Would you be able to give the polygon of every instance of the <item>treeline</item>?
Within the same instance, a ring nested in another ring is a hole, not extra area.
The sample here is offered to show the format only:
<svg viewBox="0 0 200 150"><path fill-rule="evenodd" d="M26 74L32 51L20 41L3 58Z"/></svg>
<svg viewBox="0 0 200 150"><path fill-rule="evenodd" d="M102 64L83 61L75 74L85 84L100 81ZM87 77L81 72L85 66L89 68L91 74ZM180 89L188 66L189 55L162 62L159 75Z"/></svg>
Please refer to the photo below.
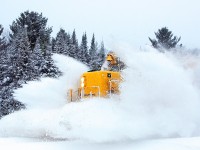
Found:
<svg viewBox="0 0 200 150"><path fill-rule="evenodd" d="M67 34L65 30L61 28L57 35L55 39L53 37L52 42L52 51L55 53L63 54L69 56L78 60L85 64L92 70L99 70L101 67L104 61L105 57L105 50L103 42L102 41L99 49L98 44L95 39L95 35L93 34L92 38L89 49L88 47L87 34L85 33L83 34L80 46L77 39L75 29L72 34L73 35Z"/></svg>
<svg viewBox="0 0 200 150"><path fill-rule="evenodd" d="M52 57L52 52L56 53L63 54L76 59L82 62L87 65L91 69L96 70L100 68L104 60L105 54L105 49L102 41L101 45L99 49L98 44L95 39L94 33L89 48L88 45L87 36L84 32L80 45L77 39L75 29L71 35L64 30L65 29L60 29L55 38L51 38L52 28L47 26L48 19L41 14L31 11L25 11L15 20L14 20L10 26L11 31L8 38L3 37L2 34L4 29L0 24L0 73L0 118L3 116L20 109L25 108L25 105L18 101L14 99L13 94L13 90L19 88L23 84L29 81L34 80L38 80L41 76L52 77L56 78L62 74L59 70L54 64Z"/></svg>

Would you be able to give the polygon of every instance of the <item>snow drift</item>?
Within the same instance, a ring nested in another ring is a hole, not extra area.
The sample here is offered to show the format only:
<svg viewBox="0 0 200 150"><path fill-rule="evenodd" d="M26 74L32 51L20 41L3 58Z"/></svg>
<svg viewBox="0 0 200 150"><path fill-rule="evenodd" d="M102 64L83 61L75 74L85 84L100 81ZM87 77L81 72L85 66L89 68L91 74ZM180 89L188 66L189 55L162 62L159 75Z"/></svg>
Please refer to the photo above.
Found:
<svg viewBox="0 0 200 150"><path fill-rule="evenodd" d="M13 136L20 137L49 138L51 139L86 140L97 142L102 142L131 140L147 138L174 137L186 137L200 135L199 127L200 123L200 113L199 109L200 105L198 82L199 62L191 56L190 59L185 59L186 57L164 53L159 53L153 49L147 48L142 51L128 49L115 51L127 65L127 68L122 72L124 80L121 86L121 94L119 98L103 99L96 98L74 103L66 103L66 92L70 87L75 87L80 76L88 68L83 65L70 58L59 55L53 55L57 65L63 72L63 76L58 79L43 78L39 81L34 81L27 84L22 88L15 91L15 98L26 104L27 109L12 114L3 118L0 122L0 137L7 137ZM195 63L195 67L188 67L192 59Z"/></svg>

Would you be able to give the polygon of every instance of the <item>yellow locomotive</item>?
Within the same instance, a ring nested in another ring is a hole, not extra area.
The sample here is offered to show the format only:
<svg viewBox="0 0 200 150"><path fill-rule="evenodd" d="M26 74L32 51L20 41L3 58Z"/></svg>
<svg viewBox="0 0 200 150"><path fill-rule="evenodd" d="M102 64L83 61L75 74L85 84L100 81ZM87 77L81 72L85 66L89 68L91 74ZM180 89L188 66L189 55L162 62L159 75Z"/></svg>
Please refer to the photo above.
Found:
<svg viewBox="0 0 200 150"><path fill-rule="evenodd" d="M71 88L68 92L68 100L69 102L76 101L80 99L91 97L104 97L104 98L108 97L113 94L119 94L120 90L119 91L119 86L121 79L120 71L124 66L124 64L116 57L114 53L109 53L106 58L106 62L103 64L107 64L108 65L103 65L102 70L98 71L90 71L83 73L80 79L80 81L78 89L74 91Z"/></svg>

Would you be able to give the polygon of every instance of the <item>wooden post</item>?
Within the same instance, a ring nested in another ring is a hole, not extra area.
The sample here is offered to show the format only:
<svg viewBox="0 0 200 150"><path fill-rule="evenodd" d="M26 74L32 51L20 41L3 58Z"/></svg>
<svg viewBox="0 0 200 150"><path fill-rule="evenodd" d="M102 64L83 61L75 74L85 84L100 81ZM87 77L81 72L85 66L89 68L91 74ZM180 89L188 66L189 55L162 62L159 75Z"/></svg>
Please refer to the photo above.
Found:
<svg viewBox="0 0 200 150"><path fill-rule="evenodd" d="M70 88L70 99L72 103L73 92L72 88L71 90Z"/></svg>

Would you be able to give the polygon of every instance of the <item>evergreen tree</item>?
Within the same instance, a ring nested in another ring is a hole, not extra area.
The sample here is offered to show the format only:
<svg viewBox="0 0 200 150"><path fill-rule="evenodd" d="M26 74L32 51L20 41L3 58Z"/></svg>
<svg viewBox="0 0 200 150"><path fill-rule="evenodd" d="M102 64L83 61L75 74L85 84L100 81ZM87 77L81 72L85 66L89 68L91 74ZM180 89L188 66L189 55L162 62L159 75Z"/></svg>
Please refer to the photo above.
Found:
<svg viewBox="0 0 200 150"><path fill-rule="evenodd" d="M0 73L1 71L0 76L0 86L4 81L4 74L5 76L4 72L7 70L8 66L7 57L7 52L6 54L7 50L5 46L4 38L1 38L1 35L3 31L3 27L2 29L0 24L0 61L1 59L0 64Z"/></svg>
<svg viewBox="0 0 200 150"><path fill-rule="evenodd" d="M153 47L158 49L163 48L168 49L168 50L176 47L177 43L180 41L181 37L178 38L177 36L173 36L172 31L169 31L167 27L164 27L160 29L159 28L158 32L155 32L156 38L157 40L149 38L150 42L151 42Z"/></svg>
<svg viewBox="0 0 200 150"><path fill-rule="evenodd" d="M97 41L96 43L94 33L91 41L91 45L89 51L89 58L88 56L89 60L89 67L93 70L98 70L99 66L98 61L97 48L98 50L97 45Z"/></svg>
<svg viewBox="0 0 200 150"><path fill-rule="evenodd" d="M51 44L47 49L46 54L44 60L45 58L45 62L44 66L42 66L41 74L44 76L51 77L55 78L60 76L61 74L61 73L58 68L54 65L54 62L52 58L52 51Z"/></svg>
<svg viewBox="0 0 200 150"><path fill-rule="evenodd" d="M32 64L33 68L32 69L32 73L33 79L36 78L37 78L43 75L42 72L42 71L45 67L45 64L46 62L43 56L42 51L40 47L39 40L37 40L36 43L35 47L31 54L31 58L30 56L29 62Z"/></svg>
<svg viewBox="0 0 200 150"><path fill-rule="evenodd" d="M52 52L55 53L56 53L55 49L56 39L54 38L52 38L51 42L52 48Z"/></svg>
<svg viewBox="0 0 200 150"><path fill-rule="evenodd" d="M1 59L0 64L0 73L1 71L0 76L0 90L3 86L7 86L9 82L10 84L11 80L11 78L10 80L8 73L7 75L8 71L9 66L10 68L8 58L8 54L7 50L8 48L5 49L0 51L0 61ZM1 97L1 93L0 95Z"/></svg>
<svg viewBox="0 0 200 150"><path fill-rule="evenodd" d="M89 60L88 56L89 58L88 51L87 40L87 36L85 32L82 37L82 40L78 54L78 60L79 60L84 63L88 65Z"/></svg>
<svg viewBox="0 0 200 150"><path fill-rule="evenodd" d="M22 28L20 29L18 29L18 33L16 33L9 48L9 59L10 63L9 72L13 81L12 81L15 86L18 87L23 83L27 82L25 81L29 81L32 79L30 73L32 70L31 64L29 62L30 56L31 54L30 45L27 34L26 29Z"/></svg>
<svg viewBox="0 0 200 150"><path fill-rule="evenodd" d="M71 50L70 51L71 47L71 43L72 43L71 37L69 33L68 32L66 38L65 42L67 46L66 49L66 53L65 54L71 57L72 57Z"/></svg>
<svg viewBox="0 0 200 150"><path fill-rule="evenodd" d="M105 49L103 41L102 40L100 50L98 54L99 65L102 66L105 60Z"/></svg>
<svg viewBox="0 0 200 150"><path fill-rule="evenodd" d="M33 50L35 46L36 42L37 39L39 38L42 50L44 50L45 51L49 43L50 39L50 35L52 31L52 28L48 28L46 27L48 19L42 16L42 12L41 14L39 14L36 12L30 11L32 12L26 11L22 13L21 13L19 18L14 21L10 27L10 28L12 32L10 35L12 41L13 36L17 33L19 28L27 28L27 33L31 48L31 50Z"/></svg>
<svg viewBox="0 0 200 150"><path fill-rule="evenodd" d="M91 45L89 50L89 54L90 58L94 57L97 53L97 42L96 44L94 33L91 41Z"/></svg>
<svg viewBox="0 0 200 150"><path fill-rule="evenodd" d="M67 42L68 36L64 29L61 28L56 37L54 48L54 51L57 53L62 54L69 55L68 48L68 44Z"/></svg>
<svg viewBox="0 0 200 150"><path fill-rule="evenodd" d="M6 45L5 37L2 37L2 34L4 29L0 23L0 51L4 49L5 49Z"/></svg>
<svg viewBox="0 0 200 150"><path fill-rule="evenodd" d="M1 101L0 102L0 118L1 118L6 115L7 115L15 111L22 110L20 109L25 109L25 105L20 102L16 100L12 97L9 98L11 99L4 99ZM7 88L9 89L8 86Z"/></svg>
<svg viewBox="0 0 200 150"><path fill-rule="evenodd" d="M28 39L27 34L25 29L21 29L17 30L19 31L13 39L13 42L4 51L5 52L2 58L3 60L3 64L1 64L1 71L2 71L0 75L1 80L0 85L0 117L1 117L8 114L14 112L12 111L18 110L22 108L25 108L24 104L23 104L18 101L14 100L13 95L13 90L18 87L20 87L20 85L28 80L31 80L30 72L32 71L29 63L28 62L28 58L30 55L30 45Z"/></svg>
<svg viewBox="0 0 200 150"><path fill-rule="evenodd" d="M77 55L79 50L78 41L77 39L75 30L74 30L71 37L69 45L69 56L73 57L73 58L77 59L79 57Z"/></svg>

